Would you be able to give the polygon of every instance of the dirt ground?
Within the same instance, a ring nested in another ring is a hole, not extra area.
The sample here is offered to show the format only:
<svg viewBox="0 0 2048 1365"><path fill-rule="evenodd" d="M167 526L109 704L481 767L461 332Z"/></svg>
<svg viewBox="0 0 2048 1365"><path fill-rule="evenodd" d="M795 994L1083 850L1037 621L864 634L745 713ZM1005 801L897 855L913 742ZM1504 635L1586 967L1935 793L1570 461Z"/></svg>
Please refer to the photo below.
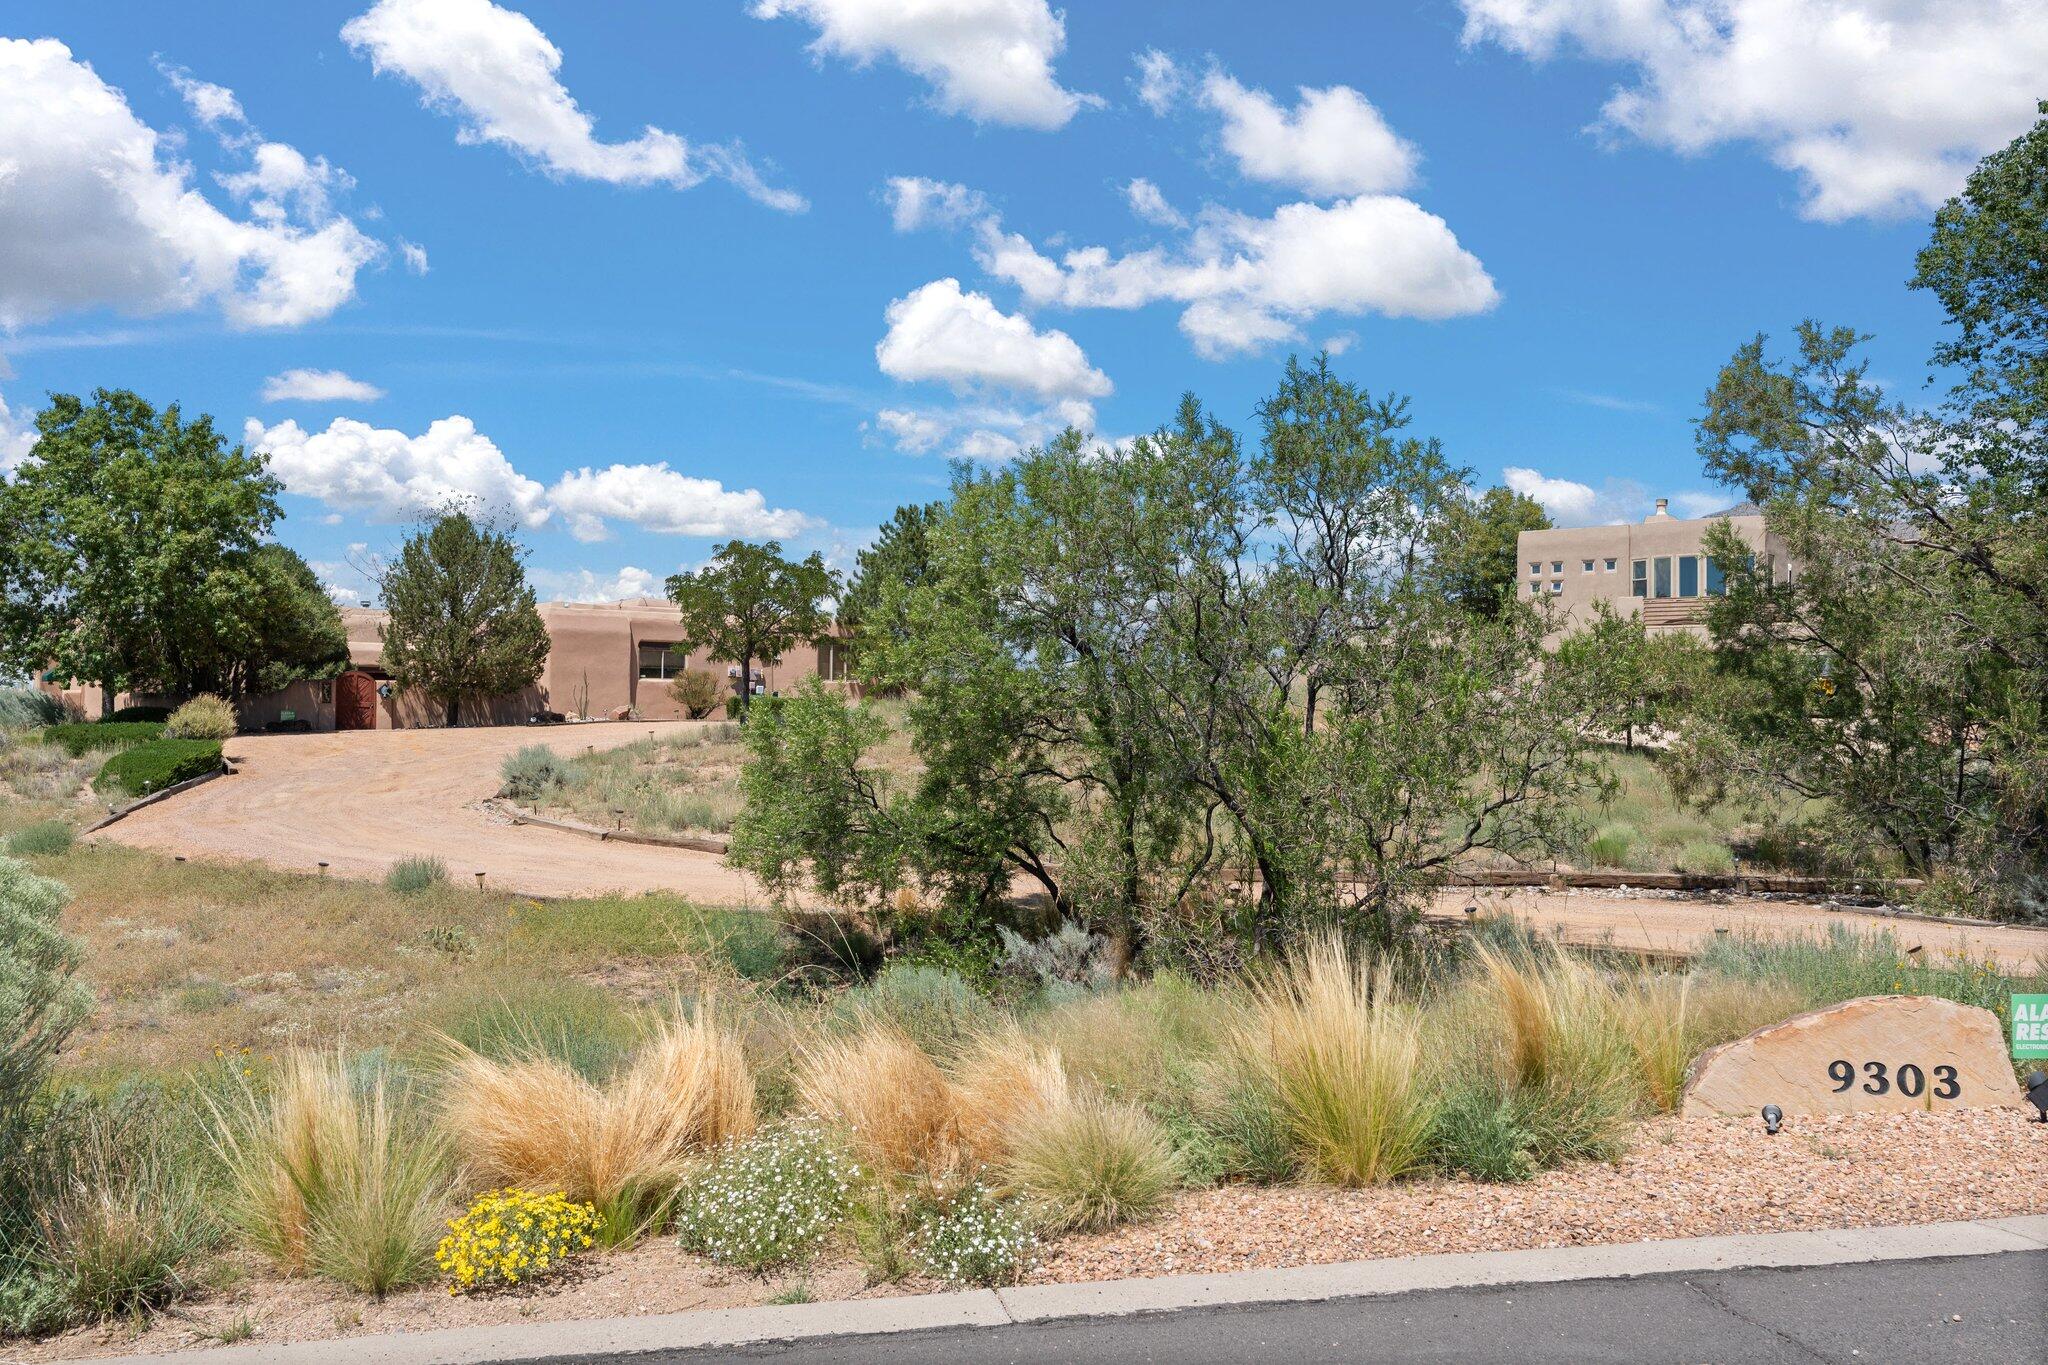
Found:
<svg viewBox="0 0 2048 1365"><path fill-rule="evenodd" d="M2035 1176L2048 1160L2048 1129L2008 1109L1790 1119L1782 1135L1767 1138L1752 1119L1659 1120L1645 1125L1632 1150L1614 1163L1585 1162L1515 1186L1423 1179L1370 1190L1236 1186L1183 1194L1156 1220L1104 1234L1066 1238L1045 1248L1027 1280L1044 1283L1290 1266L1423 1254L1623 1243L1707 1235L1925 1223L2048 1212L2048 1184ZM318 1281L276 1279L258 1270L136 1330L128 1322L0 1346L0 1360L38 1362L200 1348L226 1334L268 1343L494 1323L652 1314L760 1304L801 1291L817 1300L928 1292L943 1287L927 1279L865 1288L860 1269L841 1253L800 1276L760 1279L719 1269L662 1237L631 1251L593 1258L575 1273L519 1293L456 1298L433 1286L395 1293L380 1303Z"/></svg>
<svg viewBox="0 0 2048 1365"><path fill-rule="evenodd" d="M712 853L608 842L536 826L515 826L477 806L496 791L503 757L526 745L543 744L567 755L682 731L706 722L627 722L584 725L245 736L226 745L237 772L137 812L95 837L195 858L246 858L308 872L325 860L334 876L381 877L395 861L411 856L439 856L458 880L482 870L494 888L544 896L663 890L715 905L759 905L765 899L759 884ZM1795 935L1838 923L1864 930L1889 930L1934 952L1960 951L1977 960L1992 955L2008 968L2035 972L2048 960L2048 929L1941 925L1780 901L1672 896L1656 892L1452 890L1439 897L1433 913L1457 918L1468 904L1518 914L1547 932L1562 927L1566 941L1668 952L1685 952L1715 930Z"/></svg>

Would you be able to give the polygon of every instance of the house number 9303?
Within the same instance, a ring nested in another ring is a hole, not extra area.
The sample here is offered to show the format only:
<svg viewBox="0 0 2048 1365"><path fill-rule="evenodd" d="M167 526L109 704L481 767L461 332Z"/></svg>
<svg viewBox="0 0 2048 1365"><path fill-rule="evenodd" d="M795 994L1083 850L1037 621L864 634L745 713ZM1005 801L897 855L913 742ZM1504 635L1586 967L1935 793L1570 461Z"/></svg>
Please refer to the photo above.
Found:
<svg viewBox="0 0 2048 1365"><path fill-rule="evenodd" d="M1860 1074L1862 1091L1872 1095L1884 1095L1896 1088L1901 1095L1917 1098L1927 1090L1927 1075L1920 1066L1909 1063L1898 1066L1894 1072L1882 1061L1866 1061L1861 1064ZM1950 1065L1933 1066L1933 1097L1946 1100L1958 1098L1961 1089L1956 1068ZM1829 1063L1828 1074L1834 1085L1834 1093L1843 1093L1857 1085L1859 1078L1858 1066L1845 1058Z"/></svg>

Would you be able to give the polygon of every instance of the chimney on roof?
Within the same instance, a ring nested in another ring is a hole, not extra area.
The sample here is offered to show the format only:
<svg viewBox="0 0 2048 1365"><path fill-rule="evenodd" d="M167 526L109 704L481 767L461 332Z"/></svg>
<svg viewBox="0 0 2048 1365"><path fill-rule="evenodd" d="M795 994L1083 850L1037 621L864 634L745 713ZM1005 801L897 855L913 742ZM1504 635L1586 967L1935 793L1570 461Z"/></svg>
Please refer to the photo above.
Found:
<svg viewBox="0 0 2048 1365"><path fill-rule="evenodd" d="M1668 498L1658 497L1655 503L1655 511L1647 521L1661 518L1668 519Z"/></svg>

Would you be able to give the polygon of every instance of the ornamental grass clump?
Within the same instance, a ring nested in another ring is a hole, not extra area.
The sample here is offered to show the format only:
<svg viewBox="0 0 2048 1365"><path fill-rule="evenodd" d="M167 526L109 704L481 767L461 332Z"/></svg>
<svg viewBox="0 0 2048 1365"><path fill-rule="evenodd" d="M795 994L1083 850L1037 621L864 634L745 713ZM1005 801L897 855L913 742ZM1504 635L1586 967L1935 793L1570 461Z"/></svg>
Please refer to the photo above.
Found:
<svg viewBox="0 0 2048 1365"><path fill-rule="evenodd" d="M1478 950L1478 982L1488 1017L1482 1026L1493 1041L1491 1068L1529 1138L1528 1154L1538 1170L1575 1158L1612 1158L1624 1150L1633 1121L1651 1094L1645 1062L1667 1076L1672 1045L1647 1027L1640 1033L1642 1053L1627 1024L1631 1015L1622 992L1592 966L1556 947L1534 957L1514 957L1484 946Z"/></svg>
<svg viewBox="0 0 2048 1365"><path fill-rule="evenodd" d="M976 1161L997 1162L1008 1152L1024 1120L1049 1110L1072 1108L1074 1091L1059 1050L1030 1039L1015 1024L975 1040L954 1070L952 1097L960 1144Z"/></svg>
<svg viewBox="0 0 2048 1365"><path fill-rule="evenodd" d="M953 1285L992 1286L1015 1283L1031 1266L1038 1242L1023 1218L1014 1209L999 1200L989 1187L977 1180L962 1187L941 1205L931 1208L921 1221L911 1243L911 1260L921 1272Z"/></svg>
<svg viewBox="0 0 2048 1365"><path fill-rule="evenodd" d="M269 1091L252 1082L238 1087L238 1097L215 1107L214 1144L228 1185L224 1216L245 1242L288 1274L309 1271L379 1296L424 1274L441 1214L453 1187L448 1145L430 1125L412 1120L388 1077L380 1071L357 1078L340 1052L289 1051Z"/></svg>
<svg viewBox="0 0 2048 1365"><path fill-rule="evenodd" d="M1416 1008L1395 998L1391 973L1354 960L1339 938L1327 934L1307 943L1286 968L1253 984L1251 1018L1239 1041L1248 1061L1262 1075L1285 1116L1302 1160L1318 1177L1343 1186L1379 1185L1409 1172L1424 1162L1434 1103L1421 1073L1421 1018Z"/></svg>
<svg viewBox="0 0 2048 1365"><path fill-rule="evenodd" d="M710 1165L685 1186L678 1204L677 1225L683 1246L717 1261L755 1274L809 1262L847 1218L861 1170L818 1124L800 1120L773 1126L724 1145Z"/></svg>
<svg viewBox="0 0 2048 1365"><path fill-rule="evenodd" d="M448 1276L450 1295L525 1285L559 1270L568 1260L594 1247L601 1217L590 1204L574 1202L560 1193L538 1194L517 1188L496 1189L479 1196L462 1216L452 1221L433 1254L435 1264Z"/></svg>
<svg viewBox="0 0 2048 1365"><path fill-rule="evenodd" d="M493 1060L458 1046L444 1086L444 1122L473 1178L492 1185L561 1191L572 1200L593 1203L604 1215L603 1237L609 1245L632 1240L659 1219L694 1157L730 1138L753 1131L756 1087L739 1041L724 1028L708 1002L691 1019L670 1019L643 1045L625 1072L600 1086L533 1045L508 1061Z"/></svg>
<svg viewBox="0 0 2048 1365"><path fill-rule="evenodd" d="M1160 1209L1177 1182L1179 1170L1173 1149L1160 1125L1139 1108L1088 1095L1032 1110L1018 1122L998 1172L1019 1194L1034 1224L1048 1232L1095 1232L1149 1217Z"/></svg>
<svg viewBox="0 0 2048 1365"><path fill-rule="evenodd" d="M961 1155L956 1093L931 1058L899 1031L884 1027L870 1029L850 1038L825 1038L801 1050L795 1088L805 1106L844 1132L858 1160L878 1172L943 1171L955 1167Z"/></svg>

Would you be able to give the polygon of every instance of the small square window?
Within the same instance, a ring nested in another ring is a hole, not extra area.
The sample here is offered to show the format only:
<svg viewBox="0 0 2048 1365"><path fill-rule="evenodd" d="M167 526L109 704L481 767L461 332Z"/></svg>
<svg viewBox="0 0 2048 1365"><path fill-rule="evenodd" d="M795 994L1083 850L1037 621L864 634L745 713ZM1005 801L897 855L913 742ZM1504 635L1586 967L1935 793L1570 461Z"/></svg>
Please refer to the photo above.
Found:
<svg viewBox="0 0 2048 1365"><path fill-rule="evenodd" d="M1552 573L1563 573L1563 561L1552 561Z"/></svg>
<svg viewBox="0 0 2048 1365"><path fill-rule="evenodd" d="M1560 580L1556 580L1551 583L1551 591L1554 593L1561 593L1565 584Z"/></svg>
<svg viewBox="0 0 2048 1365"><path fill-rule="evenodd" d="M1604 560L1604 570L1611 573L1617 569L1617 559L1613 557L1609 557Z"/></svg>
<svg viewBox="0 0 2048 1365"><path fill-rule="evenodd" d="M1582 572L1591 573L1594 569L1594 561L1591 559L1586 559L1582 561Z"/></svg>
<svg viewBox="0 0 2048 1365"><path fill-rule="evenodd" d="M1532 561L1529 567L1532 575L1540 574L1541 570L1541 565L1540 561Z"/></svg>

